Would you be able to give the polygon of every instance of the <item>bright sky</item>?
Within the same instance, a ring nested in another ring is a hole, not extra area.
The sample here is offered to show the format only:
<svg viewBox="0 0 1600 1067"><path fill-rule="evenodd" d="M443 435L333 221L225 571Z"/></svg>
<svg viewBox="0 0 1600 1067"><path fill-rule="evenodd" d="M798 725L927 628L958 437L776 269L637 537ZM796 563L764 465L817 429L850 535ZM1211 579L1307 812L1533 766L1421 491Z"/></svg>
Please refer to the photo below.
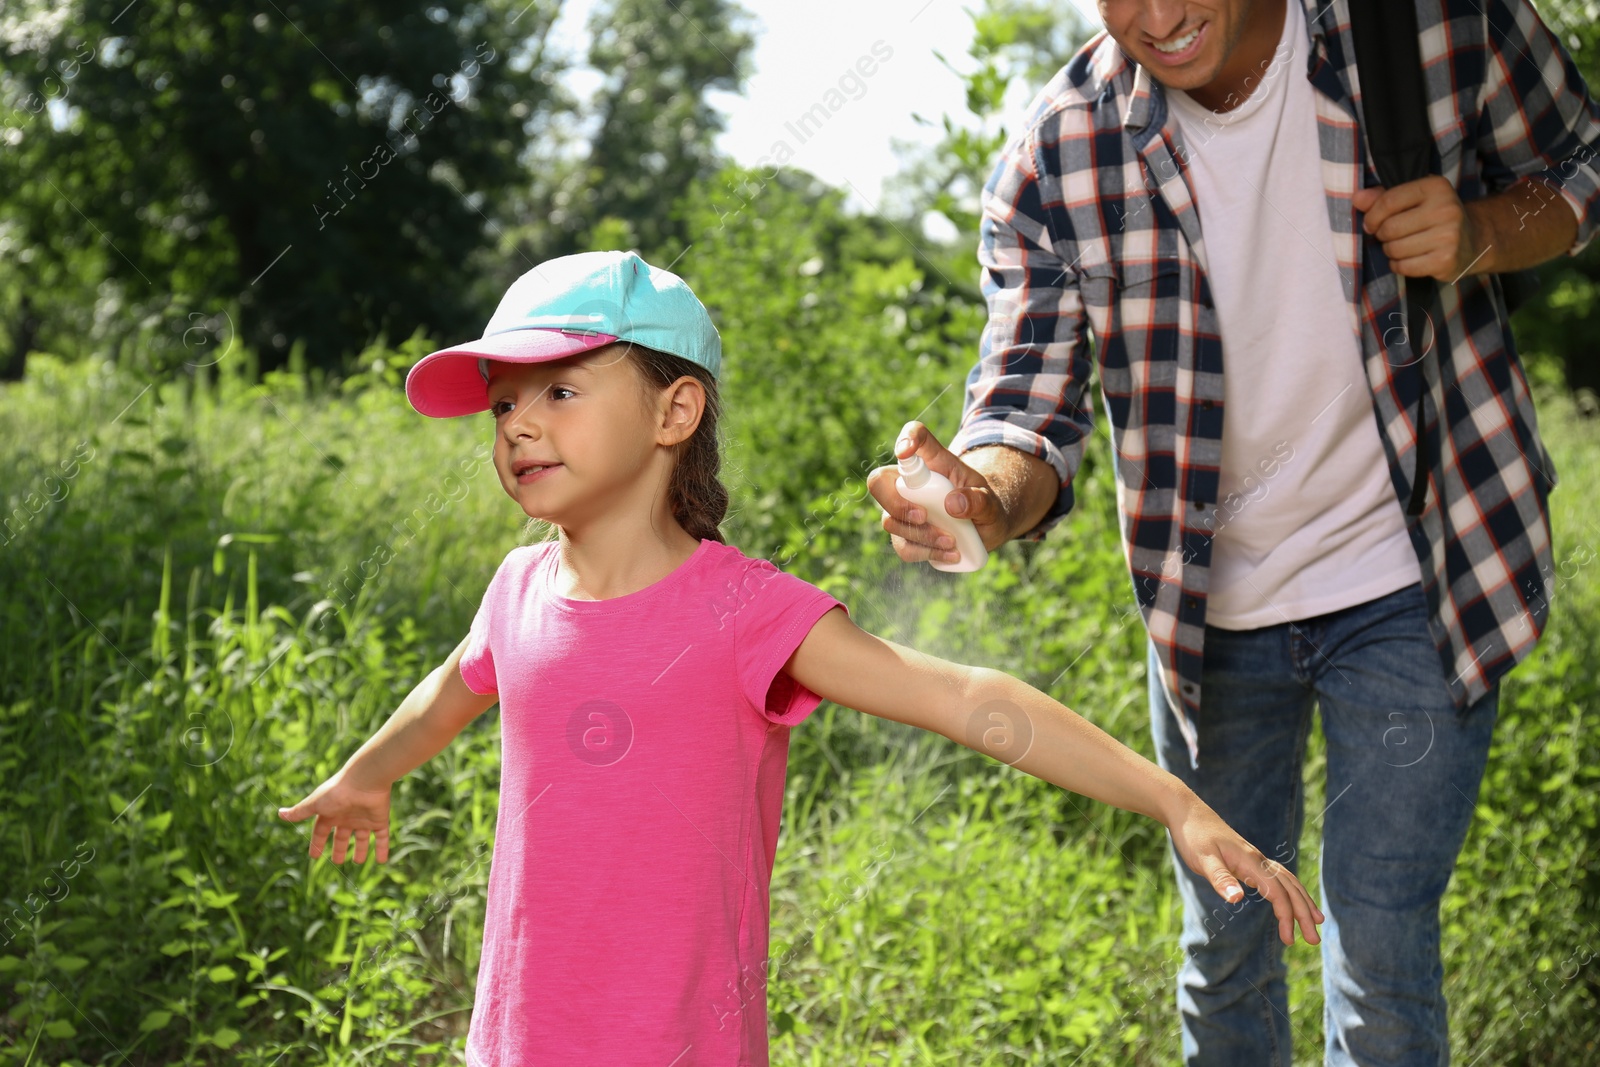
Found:
<svg viewBox="0 0 1600 1067"><path fill-rule="evenodd" d="M718 145L738 162L751 166L772 154L780 141L793 153L788 164L808 170L830 184L851 192L857 206L875 207L883 195L882 182L899 168L892 140L935 141L941 115L965 115L963 84L933 55L936 49L960 69L966 69L972 23L963 6L977 8L977 0L740 0L756 19L753 71L742 97L720 94L713 100L728 115L728 126ZM564 42L577 41L570 29L584 25L597 0L568 0L558 31ZM800 129L797 120L832 91L842 92L845 102L824 121ZM1094 0L1074 0L1092 27L1100 24ZM913 112L935 123L931 128L917 125Z"/></svg>

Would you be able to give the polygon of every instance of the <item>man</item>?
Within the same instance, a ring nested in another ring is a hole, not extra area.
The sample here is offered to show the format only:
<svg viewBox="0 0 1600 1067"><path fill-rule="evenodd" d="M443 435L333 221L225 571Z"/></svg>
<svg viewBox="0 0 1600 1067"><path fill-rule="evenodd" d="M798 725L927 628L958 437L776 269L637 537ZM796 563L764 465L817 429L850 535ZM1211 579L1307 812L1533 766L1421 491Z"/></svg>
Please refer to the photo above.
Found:
<svg viewBox="0 0 1600 1067"><path fill-rule="evenodd" d="M1245 836L1292 868L1304 819L1300 765L1315 703L1327 743L1327 805L1321 819L1326 1063L1365 1065L1446 1064L1449 1051L1437 911L1471 818L1496 716L1499 678L1533 649L1546 621L1553 572L1546 496L1555 483L1494 275L1580 251L1595 234L1600 116L1568 54L1526 0L1416 0L1439 176L1382 189L1363 142L1356 67L1345 0L1100 0L1104 27L1043 90L985 186L979 259L990 314L950 451L912 422L897 449L952 477L949 511L973 519L988 546L1042 538L1073 506L1073 477L1093 428L1087 382L1098 371L1114 449L1123 545L1148 635L1152 730L1159 758ZM1177 979L1184 1058L1191 1065L1289 1064L1292 1045L1283 959L1260 900L1236 908L1179 866L1186 960ZM868 478L897 552L906 561L955 558L950 541L896 493L890 466ZM1406 336L1402 277L1438 278L1427 338ZM1417 475L1427 479L1421 514L1405 512ZM1424 428L1413 425L1420 388L1427 389ZM1418 429L1432 442L1418 471Z"/></svg>

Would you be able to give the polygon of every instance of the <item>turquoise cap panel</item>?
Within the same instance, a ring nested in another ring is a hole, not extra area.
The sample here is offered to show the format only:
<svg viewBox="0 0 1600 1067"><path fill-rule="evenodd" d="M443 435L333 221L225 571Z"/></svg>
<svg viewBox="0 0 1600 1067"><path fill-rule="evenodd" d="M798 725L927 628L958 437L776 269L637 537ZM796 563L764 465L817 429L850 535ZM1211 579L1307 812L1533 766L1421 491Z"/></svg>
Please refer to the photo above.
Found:
<svg viewBox="0 0 1600 1067"><path fill-rule="evenodd" d="M539 329L608 334L687 359L720 377L721 338L703 304L680 277L665 269L650 266L636 252L598 251L571 255L543 262L517 279L506 292L484 331L484 337L525 329Z"/></svg>

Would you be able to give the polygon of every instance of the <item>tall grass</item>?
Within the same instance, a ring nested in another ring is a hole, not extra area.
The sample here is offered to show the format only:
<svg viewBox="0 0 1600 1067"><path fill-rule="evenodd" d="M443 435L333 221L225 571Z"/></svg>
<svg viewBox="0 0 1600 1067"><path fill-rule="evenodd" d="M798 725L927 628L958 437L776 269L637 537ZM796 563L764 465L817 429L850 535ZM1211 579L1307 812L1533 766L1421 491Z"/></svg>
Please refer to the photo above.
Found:
<svg viewBox="0 0 1600 1067"><path fill-rule="evenodd" d="M0 845L9 859L0 884L7 942L0 949L0 1064L418 1064L460 1062L479 950L498 787L498 711L476 721L445 752L397 785L390 862L338 866L306 857L308 825L284 825L275 815L339 765L464 634L489 576L510 546L533 535L481 456L489 420L423 421L399 396L398 374L418 353L371 351L368 375L335 396L286 373L251 387L228 369L151 387L110 367L33 357L29 380L0 396L0 439L9 458L0 564ZM787 805L774 882L769 1005L774 1064L1158 1064L1178 1058L1172 986L1178 910L1162 832L1155 823L1072 796L935 736L826 704L793 734ZM1562 481L1552 500L1561 582L1544 644L1510 679L1478 815L1444 907L1446 983L1460 1063L1594 1063L1600 972L1589 956L1600 932L1600 750L1593 727L1600 618L1592 502L1600 493L1600 436L1552 394L1540 409ZM840 475L833 457L792 475L754 438L762 407L784 404L753 381L730 383L736 497L729 540L837 593L866 628L941 656L1008 669L1036 683L1149 756L1141 622L1129 612L1105 442L1092 446L1078 485L1081 507L1049 544L1007 546L980 574L955 578L896 562L855 473ZM907 413L903 397L820 361L817 386L870 415L832 428L832 451L872 456ZM1314 950L1290 952L1297 1059L1321 1057L1320 975ZM931 397L952 377L952 363L928 362L905 387ZM1313 743L1308 809L1320 809L1320 746ZM1302 877L1315 884L1314 830L1302 846ZM755 992L733 990L713 1011L738 1011ZM958 400L925 417L948 429Z"/></svg>

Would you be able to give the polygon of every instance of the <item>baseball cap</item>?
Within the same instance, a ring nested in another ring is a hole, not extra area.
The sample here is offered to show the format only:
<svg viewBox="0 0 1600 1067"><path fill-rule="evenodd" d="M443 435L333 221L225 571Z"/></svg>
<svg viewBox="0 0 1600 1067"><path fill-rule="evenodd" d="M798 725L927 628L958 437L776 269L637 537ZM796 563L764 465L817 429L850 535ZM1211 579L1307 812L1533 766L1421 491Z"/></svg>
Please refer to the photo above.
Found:
<svg viewBox="0 0 1600 1067"><path fill-rule="evenodd" d="M444 418L489 410L487 394L488 360L531 364L563 358L624 340L681 357L719 375L721 359L721 339L706 309L683 280L668 270L650 266L636 252L596 251L550 259L519 277L506 291L480 339L430 353L409 369L405 391L412 406L426 416Z"/></svg>

